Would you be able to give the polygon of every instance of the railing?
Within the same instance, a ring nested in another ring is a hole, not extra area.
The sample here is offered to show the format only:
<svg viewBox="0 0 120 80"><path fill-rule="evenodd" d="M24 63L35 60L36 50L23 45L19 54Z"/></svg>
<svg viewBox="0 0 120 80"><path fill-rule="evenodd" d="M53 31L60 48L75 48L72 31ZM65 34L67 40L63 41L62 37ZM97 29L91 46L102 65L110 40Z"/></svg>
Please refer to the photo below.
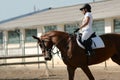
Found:
<svg viewBox="0 0 120 80"><path fill-rule="evenodd" d="M16 62L6 63L8 62L4 63L0 63L0 66L13 65L19 65L32 64L45 64L46 68L46 76L49 76L48 70L49 71L47 63L47 61L43 60L41 61L36 61L22 62ZM4 60L9 59L17 59L21 58L19 59L26 58L32 58L39 57L43 57L43 55L26 55L24 56L7 56L3 57L5 56L1 57L0 56L0 60L3 60L6 59Z"/></svg>
<svg viewBox="0 0 120 80"><path fill-rule="evenodd" d="M40 55L41 51L41 50L37 44L37 42L25 42L25 40L20 40L20 43L11 44L13 43L10 44L7 40L6 42L5 40L3 44L0 44L0 63L2 63L0 66L2 65L11 65L9 64L14 65L16 65L23 64L21 65L26 64L32 64L30 63L35 64L36 63L37 64L38 62L38 69L40 66L39 62L40 63L41 63L40 61L41 53ZM13 61L9 59L16 59L14 58L18 59L19 58L20 59L21 57L21 62L17 63L10 63L8 64L8 62ZM31 57L36 57L34 58L38 60L34 61L30 62L32 63L26 61L28 60L25 58L30 58ZM52 67L54 67L54 62L52 59ZM8 58L9 60L10 61L7 60ZM46 63L44 62L42 62L42 63Z"/></svg>
<svg viewBox="0 0 120 80"><path fill-rule="evenodd" d="M9 65L18 65L31 64L42 63L46 64L47 67L47 63L44 59L44 61L39 61L27 62L18 62L12 63L14 62L10 63L0 63L0 66ZM10 56L0 57L0 60L3 59L1 60L6 59L12 59L25 58L38 57L43 57L43 55L27 55L23 56Z"/></svg>
<svg viewBox="0 0 120 80"><path fill-rule="evenodd" d="M25 58L28 58L33 57L39 60L35 61L37 62L32 62L32 64L35 63L42 63L38 61L40 61L39 57L41 57L43 56L39 53L41 53L39 47L36 42L29 43L25 43L25 41L23 40L21 40L20 43L14 44L9 44L8 41L6 41L2 44L0 44L0 63L2 63L2 65L6 65L10 65L10 63L8 64L8 62L12 60L7 61L9 60L6 59L15 59L21 58L22 61L17 64L17 63L11 64L11 65L28 64L30 64L30 62L27 62Z"/></svg>

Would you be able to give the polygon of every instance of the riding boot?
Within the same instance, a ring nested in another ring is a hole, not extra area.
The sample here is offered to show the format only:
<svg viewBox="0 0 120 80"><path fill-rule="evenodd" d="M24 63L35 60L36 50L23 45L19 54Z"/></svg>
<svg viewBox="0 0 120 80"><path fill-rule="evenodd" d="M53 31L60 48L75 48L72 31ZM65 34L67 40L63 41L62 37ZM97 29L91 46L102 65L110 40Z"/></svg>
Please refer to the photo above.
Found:
<svg viewBox="0 0 120 80"><path fill-rule="evenodd" d="M84 39L83 44L85 48L85 53L90 56L90 55L94 54L94 52L89 41L90 40L85 40Z"/></svg>

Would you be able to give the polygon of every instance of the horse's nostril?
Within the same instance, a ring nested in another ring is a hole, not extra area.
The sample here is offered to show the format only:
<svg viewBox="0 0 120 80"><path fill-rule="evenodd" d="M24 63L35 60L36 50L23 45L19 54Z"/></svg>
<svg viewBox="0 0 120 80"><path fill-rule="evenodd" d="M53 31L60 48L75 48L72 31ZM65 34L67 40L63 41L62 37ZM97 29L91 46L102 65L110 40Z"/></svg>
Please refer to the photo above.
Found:
<svg viewBox="0 0 120 80"><path fill-rule="evenodd" d="M45 60L51 60L51 58L49 57L45 57Z"/></svg>
<svg viewBox="0 0 120 80"><path fill-rule="evenodd" d="M51 60L52 56L51 54L46 54L45 56L45 60Z"/></svg>

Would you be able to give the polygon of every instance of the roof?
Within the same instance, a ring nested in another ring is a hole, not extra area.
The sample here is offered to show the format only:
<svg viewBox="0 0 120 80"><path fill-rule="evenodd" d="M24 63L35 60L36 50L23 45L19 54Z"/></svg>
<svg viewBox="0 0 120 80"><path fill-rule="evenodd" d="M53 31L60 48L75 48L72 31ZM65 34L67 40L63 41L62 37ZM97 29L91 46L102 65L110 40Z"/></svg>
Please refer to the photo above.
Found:
<svg viewBox="0 0 120 80"><path fill-rule="evenodd" d="M33 15L37 13L43 12L51 9L51 8L52 7L41 10L36 11L29 13L25 14L15 17L11 18L6 20L0 21L0 24L6 23L10 21L16 20L21 18Z"/></svg>
<svg viewBox="0 0 120 80"><path fill-rule="evenodd" d="M58 8L54 8L44 11L31 14L33 15L25 16L27 15L20 17L18 17L12 20L12 19L7 21L0 24L0 29L2 30L6 30L18 28L27 28L33 26L31 27L35 27L47 25L63 24L68 23L79 22L83 16L79 10L79 9L82 5L83 4L80 4L76 5L70 6ZM96 19L102 19L107 18L116 17L120 16L120 0L111 0L107 1L103 1L99 2L91 3L92 9L93 18ZM113 6L114 4L114 8Z"/></svg>

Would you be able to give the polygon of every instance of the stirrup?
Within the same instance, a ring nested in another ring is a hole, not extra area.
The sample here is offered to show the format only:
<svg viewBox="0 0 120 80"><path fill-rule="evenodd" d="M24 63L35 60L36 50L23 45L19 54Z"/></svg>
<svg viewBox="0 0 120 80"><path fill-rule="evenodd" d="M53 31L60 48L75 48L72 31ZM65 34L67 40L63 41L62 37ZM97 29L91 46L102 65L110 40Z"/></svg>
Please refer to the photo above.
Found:
<svg viewBox="0 0 120 80"><path fill-rule="evenodd" d="M90 56L95 54L95 52L93 51L87 51L87 55Z"/></svg>
<svg viewBox="0 0 120 80"><path fill-rule="evenodd" d="M87 51L87 55L90 56L91 55L90 51Z"/></svg>

